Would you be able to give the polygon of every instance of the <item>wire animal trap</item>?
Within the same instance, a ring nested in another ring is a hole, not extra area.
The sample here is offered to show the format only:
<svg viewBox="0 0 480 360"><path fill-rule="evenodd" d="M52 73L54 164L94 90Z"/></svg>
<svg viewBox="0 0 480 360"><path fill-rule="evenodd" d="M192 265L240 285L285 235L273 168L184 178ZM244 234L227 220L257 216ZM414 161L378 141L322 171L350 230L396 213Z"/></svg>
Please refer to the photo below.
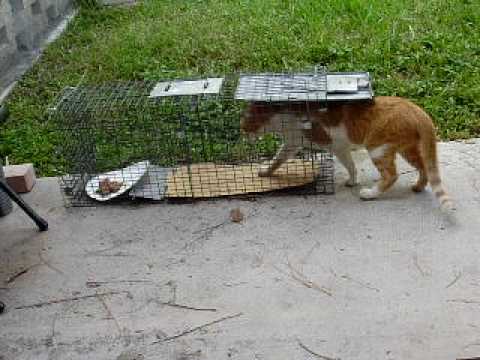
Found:
<svg viewBox="0 0 480 360"><path fill-rule="evenodd" d="M60 182L67 204L73 206L89 206L119 198L141 198L155 200L204 198L268 192L293 188L307 194L334 193L334 173L332 156L328 149L318 150L306 137L302 139L303 149L293 158L288 160L271 176L259 176L259 169L272 159L283 141L282 136L267 133L258 141L251 141L240 133L240 120L245 107L252 102L296 110L295 103L313 101L327 107L327 101L364 100L373 98L368 73L313 73L309 74L260 74L187 80L176 80L157 82L135 82L96 86L82 86L64 89L50 113L50 123L55 129L58 152L63 165Z"/></svg>

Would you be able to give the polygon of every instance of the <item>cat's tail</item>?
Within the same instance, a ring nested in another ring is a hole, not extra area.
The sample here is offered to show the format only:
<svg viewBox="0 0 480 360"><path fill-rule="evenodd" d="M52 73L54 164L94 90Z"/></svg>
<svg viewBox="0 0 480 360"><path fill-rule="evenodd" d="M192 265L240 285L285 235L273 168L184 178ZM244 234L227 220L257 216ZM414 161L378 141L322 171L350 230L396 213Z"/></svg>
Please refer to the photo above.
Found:
<svg viewBox="0 0 480 360"><path fill-rule="evenodd" d="M432 191L438 200L442 210L454 210L455 208L453 201L443 187L440 174L437 157L437 145L435 133L433 125L431 125L422 130L420 134L421 149L425 162L427 172L428 180L432 189ZM431 120L428 124L432 124Z"/></svg>

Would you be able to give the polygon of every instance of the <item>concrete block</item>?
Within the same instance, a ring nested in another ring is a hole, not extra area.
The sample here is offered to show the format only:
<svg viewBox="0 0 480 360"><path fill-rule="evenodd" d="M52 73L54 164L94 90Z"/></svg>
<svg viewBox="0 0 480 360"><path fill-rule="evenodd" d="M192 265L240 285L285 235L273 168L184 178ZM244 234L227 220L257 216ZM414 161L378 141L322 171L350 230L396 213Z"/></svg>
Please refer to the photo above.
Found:
<svg viewBox="0 0 480 360"><path fill-rule="evenodd" d="M7 26L4 25L0 26L0 45L8 44L9 42L9 40L6 27Z"/></svg>
<svg viewBox="0 0 480 360"><path fill-rule="evenodd" d="M16 48L15 44L13 44L14 38L14 31L13 29L15 25L15 20L12 14L12 10L8 1L1 1L0 4L0 44L7 44L11 46Z"/></svg>
<svg viewBox="0 0 480 360"><path fill-rule="evenodd" d="M39 0L35 0L31 5L31 9L32 15L41 15L42 13L42 5L40 1Z"/></svg>
<svg viewBox="0 0 480 360"><path fill-rule="evenodd" d="M61 14L65 14L71 12L71 11L73 8L73 4L71 0L58 0L57 3L57 11Z"/></svg>
<svg viewBox="0 0 480 360"><path fill-rule="evenodd" d="M51 5L47 7L46 11L47 17L47 21L50 26L53 26L57 24L60 20L59 15L56 4L54 3L51 4Z"/></svg>
<svg viewBox="0 0 480 360"><path fill-rule="evenodd" d="M25 9L24 5L23 0L9 0L9 1L13 14L15 14Z"/></svg>
<svg viewBox="0 0 480 360"><path fill-rule="evenodd" d="M45 45L50 34L73 7L73 0L0 0L0 95L29 67L40 51Z"/></svg>
<svg viewBox="0 0 480 360"><path fill-rule="evenodd" d="M25 30L18 33L17 34L15 38L17 45L18 52L19 51L28 51L33 49L33 42L32 33L28 31Z"/></svg>
<svg viewBox="0 0 480 360"><path fill-rule="evenodd" d="M23 193L31 191L35 183L36 178L34 169L32 164L24 164L20 165L8 165L3 168L7 182L13 190L19 193Z"/></svg>
<svg viewBox="0 0 480 360"><path fill-rule="evenodd" d="M1 45L0 43L0 69L6 69L10 67L14 63L16 56L16 48L15 48L8 44L5 44Z"/></svg>

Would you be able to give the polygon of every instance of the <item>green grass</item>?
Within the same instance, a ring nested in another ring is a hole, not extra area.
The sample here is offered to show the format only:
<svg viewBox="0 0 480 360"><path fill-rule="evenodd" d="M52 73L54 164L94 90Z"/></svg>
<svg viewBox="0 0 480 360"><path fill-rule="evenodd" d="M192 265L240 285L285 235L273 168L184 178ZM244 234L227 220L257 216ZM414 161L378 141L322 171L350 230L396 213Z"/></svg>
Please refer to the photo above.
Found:
<svg viewBox="0 0 480 360"><path fill-rule="evenodd" d="M93 0L79 0L82 9L62 37L49 47L40 60L18 85L7 101L12 114L8 122L0 126L0 156L8 156L14 162L34 162L42 175L54 174L59 165L54 153L55 138L46 125L46 110L63 87L86 83L92 84L114 80L153 79L197 74L228 73L239 70L258 70L279 71L304 68L316 64L328 65L329 69L338 71L359 70L370 71L374 77L376 94L405 96L422 105L433 116L442 138L451 139L480 136L480 15L480 2L472 0L452 1L375 0L371 1L349 0L297 0L202 0L148 0L132 8L97 8Z"/></svg>

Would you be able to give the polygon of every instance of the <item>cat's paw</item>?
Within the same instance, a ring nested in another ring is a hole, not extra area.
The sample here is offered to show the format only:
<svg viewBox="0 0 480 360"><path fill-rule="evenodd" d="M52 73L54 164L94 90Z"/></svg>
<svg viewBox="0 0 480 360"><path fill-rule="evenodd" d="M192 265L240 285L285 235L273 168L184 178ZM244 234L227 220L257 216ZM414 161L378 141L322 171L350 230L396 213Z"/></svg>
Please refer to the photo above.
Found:
<svg viewBox="0 0 480 360"><path fill-rule="evenodd" d="M371 188L362 188L359 193L361 199L364 200L371 200L375 199L379 196L379 192L377 188L375 187Z"/></svg>
<svg viewBox="0 0 480 360"><path fill-rule="evenodd" d="M267 177L271 176L273 172L271 168L268 166L260 166L259 170L258 171L258 175L261 177Z"/></svg>
<svg viewBox="0 0 480 360"><path fill-rule="evenodd" d="M354 187L358 185L358 182L354 179L350 178L345 182L345 186L348 187Z"/></svg>
<svg viewBox="0 0 480 360"><path fill-rule="evenodd" d="M416 184L412 186L411 189L413 192L418 193L424 191L425 187L425 185L422 185Z"/></svg>
<svg viewBox="0 0 480 360"><path fill-rule="evenodd" d="M441 212L442 211L448 213L452 213L456 211L457 210L456 206L451 199L448 199L440 205Z"/></svg>

